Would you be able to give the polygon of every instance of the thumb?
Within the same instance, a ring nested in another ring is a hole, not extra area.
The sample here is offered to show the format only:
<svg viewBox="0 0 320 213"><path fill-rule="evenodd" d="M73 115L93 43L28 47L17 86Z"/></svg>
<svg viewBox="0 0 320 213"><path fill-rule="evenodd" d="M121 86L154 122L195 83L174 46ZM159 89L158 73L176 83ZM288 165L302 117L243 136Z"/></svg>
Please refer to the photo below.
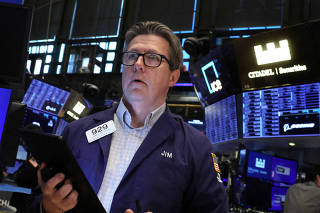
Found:
<svg viewBox="0 0 320 213"><path fill-rule="evenodd" d="M125 212L126 213L135 213L130 209L126 209Z"/></svg>

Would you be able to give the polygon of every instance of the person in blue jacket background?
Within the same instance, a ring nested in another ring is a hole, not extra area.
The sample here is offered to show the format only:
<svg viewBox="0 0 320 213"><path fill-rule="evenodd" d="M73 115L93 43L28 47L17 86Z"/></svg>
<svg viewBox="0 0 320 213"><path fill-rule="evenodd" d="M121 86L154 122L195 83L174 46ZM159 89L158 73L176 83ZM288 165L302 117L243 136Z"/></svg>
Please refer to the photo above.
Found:
<svg viewBox="0 0 320 213"><path fill-rule="evenodd" d="M147 21L138 23L131 27L125 35L125 50L122 55L121 60L123 67L122 82L123 96L119 104L111 108L86 117L72 123L64 129L63 136L101 202L108 213L131 212L178 213L182 212L221 213L228 212L228 199L223 185L220 178L219 168L209 140L197 130L184 122L182 118L171 113L165 103L168 90L178 81L182 67L182 48L179 40L167 26L158 22ZM42 201L42 211L49 213L59 213L72 209L77 203L78 193L72 187L71 181L65 181L64 185L57 190L55 186L64 180L64 174L59 173L44 183L39 170L38 177L43 194Z"/></svg>

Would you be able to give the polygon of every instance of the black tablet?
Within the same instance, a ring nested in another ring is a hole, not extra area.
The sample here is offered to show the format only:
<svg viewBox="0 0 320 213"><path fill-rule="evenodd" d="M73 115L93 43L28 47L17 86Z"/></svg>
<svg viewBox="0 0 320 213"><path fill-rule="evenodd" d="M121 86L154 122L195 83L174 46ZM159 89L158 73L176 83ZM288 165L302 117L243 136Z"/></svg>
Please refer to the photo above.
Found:
<svg viewBox="0 0 320 213"><path fill-rule="evenodd" d="M54 173L59 172L65 173L66 178L71 180L74 188L79 194L78 199L78 203L72 212L81 213L95 212L96 213L106 213L106 211L100 202L94 191L85 176L69 148L61 136L39 132L39 131L25 129L21 129L20 134L24 142L26 147L37 161L40 165L43 162L45 162L48 168L52 169Z"/></svg>

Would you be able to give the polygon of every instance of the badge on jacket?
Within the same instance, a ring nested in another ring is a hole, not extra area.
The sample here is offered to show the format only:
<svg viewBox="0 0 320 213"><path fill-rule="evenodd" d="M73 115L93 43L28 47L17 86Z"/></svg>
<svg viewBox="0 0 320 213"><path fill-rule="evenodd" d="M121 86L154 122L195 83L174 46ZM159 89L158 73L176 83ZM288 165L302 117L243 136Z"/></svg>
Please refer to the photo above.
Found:
<svg viewBox="0 0 320 213"><path fill-rule="evenodd" d="M89 143L90 143L103 137L112 133L116 131L116 129L113 121L111 120L109 121L104 123L91 129L86 131L86 135L88 142Z"/></svg>

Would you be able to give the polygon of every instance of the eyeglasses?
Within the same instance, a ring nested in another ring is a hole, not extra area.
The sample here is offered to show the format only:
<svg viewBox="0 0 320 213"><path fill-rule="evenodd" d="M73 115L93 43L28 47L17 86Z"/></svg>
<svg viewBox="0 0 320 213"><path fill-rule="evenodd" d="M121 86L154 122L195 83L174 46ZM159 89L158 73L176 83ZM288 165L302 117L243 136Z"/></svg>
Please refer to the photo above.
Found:
<svg viewBox="0 0 320 213"><path fill-rule="evenodd" d="M134 52L123 52L122 55L122 64L129 66L133 66L141 55L143 58L144 65L150 67L159 67L162 61L162 59L165 59L169 65L170 67L171 65L169 61L166 56L160 54L152 53L143 53L145 54Z"/></svg>

